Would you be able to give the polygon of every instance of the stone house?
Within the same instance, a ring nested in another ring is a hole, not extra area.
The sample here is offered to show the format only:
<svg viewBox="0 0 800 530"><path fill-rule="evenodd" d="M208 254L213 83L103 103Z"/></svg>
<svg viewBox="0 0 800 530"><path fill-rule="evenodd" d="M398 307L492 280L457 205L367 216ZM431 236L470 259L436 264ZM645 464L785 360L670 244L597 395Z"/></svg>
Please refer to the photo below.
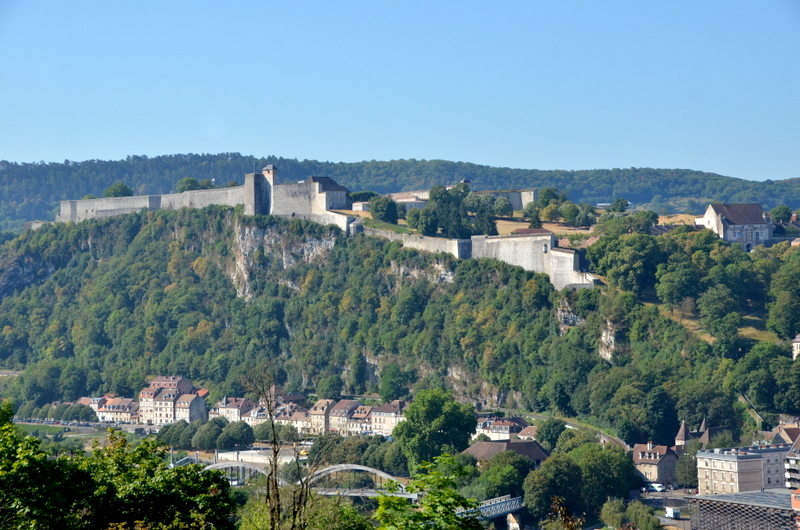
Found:
<svg viewBox="0 0 800 530"><path fill-rule="evenodd" d="M160 388L153 399L153 412L152 423L156 425L164 425L171 424L177 421L175 415L175 404L177 400L181 395L179 391L173 388Z"/></svg>
<svg viewBox="0 0 800 530"><path fill-rule="evenodd" d="M405 420L404 412L407 408L407 403L401 400L395 400L390 403L373 407L371 413L372 433L385 436L391 436L393 430L396 425Z"/></svg>
<svg viewBox="0 0 800 530"><path fill-rule="evenodd" d="M634 466L644 479L648 482L677 486L675 475L676 466L679 456L673 448L662 445L653 445L651 441L646 444L635 444L633 448L633 458Z"/></svg>
<svg viewBox="0 0 800 530"><path fill-rule="evenodd" d="M336 405L336 401L331 399L323 399L318 401L310 408L308 412L310 419L310 434L327 434L330 430L330 416L332 408Z"/></svg>
<svg viewBox="0 0 800 530"><path fill-rule="evenodd" d="M244 420L245 415L257 405L247 398L231 397L226 396L214 405L208 415L209 419L216 417L225 417L231 423Z"/></svg>
<svg viewBox="0 0 800 530"><path fill-rule="evenodd" d="M741 243L746 251L750 251L755 245L768 243L773 238L773 225L769 217L760 204L722 204L709 204L703 217L695 219L695 224L711 230L726 241Z"/></svg>
<svg viewBox="0 0 800 530"><path fill-rule="evenodd" d="M139 404L131 398L112 398L103 400L102 404L98 406L96 413L100 422L130 423L138 420L138 414Z"/></svg>
<svg viewBox="0 0 800 530"><path fill-rule="evenodd" d="M530 425L522 418L517 417L499 418L489 417L479 422L476 428L475 438L480 434L484 434L492 440L507 440L512 438L512 435L517 436L526 428Z"/></svg>
<svg viewBox="0 0 800 530"><path fill-rule="evenodd" d="M175 422L183 420L189 423L198 420L208 421L208 411L206 403L201 397L196 394L181 394L175 402Z"/></svg>
<svg viewBox="0 0 800 530"><path fill-rule="evenodd" d="M329 427L330 431L345 436L350 436L351 434L349 427L350 419L357 408L363 404L356 400L348 400L342 399L331 408L329 419ZM359 434L357 431L355 434Z"/></svg>

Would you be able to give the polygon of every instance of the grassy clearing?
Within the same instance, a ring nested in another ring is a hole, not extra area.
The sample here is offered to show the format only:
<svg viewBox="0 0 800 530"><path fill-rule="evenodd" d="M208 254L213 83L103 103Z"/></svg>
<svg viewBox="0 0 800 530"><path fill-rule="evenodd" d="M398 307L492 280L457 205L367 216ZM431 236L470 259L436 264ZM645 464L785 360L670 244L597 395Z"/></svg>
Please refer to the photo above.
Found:
<svg viewBox="0 0 800 530"><path fill-rule="evenodd" d="M414 232L410 229L400 225L396 225L388 223L381 222L370 218L363 218L363 222L365 226L372 228L385 230L400 234L413 234Z"/></svg>

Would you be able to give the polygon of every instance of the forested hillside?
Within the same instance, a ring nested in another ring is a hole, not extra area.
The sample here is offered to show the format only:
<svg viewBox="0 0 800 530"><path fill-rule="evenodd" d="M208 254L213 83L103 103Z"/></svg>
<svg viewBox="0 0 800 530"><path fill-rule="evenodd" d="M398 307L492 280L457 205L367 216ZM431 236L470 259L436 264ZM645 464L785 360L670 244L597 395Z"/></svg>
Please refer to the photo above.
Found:
<svg viewBox="0 0 800 530"><path fill-rule="evenodd" d="M451 184L463 179L469 179L473 190L555 187L565 191L573 202L609 202L622 196L635 204L649 204L651 209L668 213L690 211L697 214L708 201L733 202L759 202L769 209L785 202L794 209L800 207L800 180L754 182L691 170L637 168L578 171L509 169L438 160L399 160L384 162L335 163L274 157L258 158L233 153L172 155L155 157L131 156L124 160L51 163L14 163L0 160L0 230L19 230L26 220L53 220L60 200L78 199L90 194L101 196L104 189L119 181L126 183L138 194L170 193L181 178L214 179L218 187L242 182L244 174L270 163L278 166L281 182L292 182L312 175L329 176L354 191L371 190L381 193L405 190L427 189L438 184Z"/></svg>
<svg viewBox="0 0 800 530"><path fill-rule="evenodd" d="M376 238L344 238L337 229L302 221L267 217L248 218L231 209L216 207L199 210L147 212L74 224L55 224L25 234L0 246L0 367L26 371L2 392L20 403L32 400L39 404L105 392L135 396L149 375L181 374L212 390L211 399L244 393L239 376L263 359L275 359L281 367L286 390L309 391L338 378L348 392L375 391L387 376L401 392L445 385L462 399L482 400L488 404L580 416L617 430L625 440L667 442L681 419L696 425L706 416L711 426L728 426L735 434L747 429L746 418L734 405L739 392L748 392L763 411L800 413L800 371L784 346L718 338L713 347L650 304L644 306L632 291L649 289L664 277L656 265L682 248L688 263L702 264L707 275L733 274L747 266L746 257L699 233L668 236L624 236L614 249L607 244L591 258L602 262L617 289L555 293L546 277L491 260L456 260L448 256L419 253ZM771 269L762 263L763 293L769 293L770 271L794 270L800 253L784 245L755 257L772 262ZM586 324L560 330L554 309L565 295ZM617 340L612 364L598 356L600 334L611 328ZM709 288L699 280L696 295ZM646 265L634 260L646 254Z"/></svg>

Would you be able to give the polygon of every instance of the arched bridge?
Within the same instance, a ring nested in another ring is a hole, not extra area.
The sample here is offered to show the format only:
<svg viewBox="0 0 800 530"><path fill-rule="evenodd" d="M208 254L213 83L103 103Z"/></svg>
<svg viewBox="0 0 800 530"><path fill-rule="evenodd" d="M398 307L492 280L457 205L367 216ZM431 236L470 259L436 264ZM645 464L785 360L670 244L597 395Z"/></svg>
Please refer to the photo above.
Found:
<svg viewBox="0 0 800 530"><path fill-rule="evenodd" d="M313 484L331 475L348 471L355 472L364 472L379 478L378 485L380 486L389 481L397 482L399 486L395 493L388 493L385 489L353 488L316 488L317 493L325 495L370 496L377 496L382 493L416 499L418 495L405 492L405 486L393 476L381 470L365 466L353 464L337 464L320 469L309 475L306 479L309 484ZM257 474L268 476L271 472L267 468L260 465L248 462L230 461L222 461L206 466L205 470L220 470L225 471L233 485L242 485L248 479ZM280 483L286 486L286 482L281 479Z"/></svg>

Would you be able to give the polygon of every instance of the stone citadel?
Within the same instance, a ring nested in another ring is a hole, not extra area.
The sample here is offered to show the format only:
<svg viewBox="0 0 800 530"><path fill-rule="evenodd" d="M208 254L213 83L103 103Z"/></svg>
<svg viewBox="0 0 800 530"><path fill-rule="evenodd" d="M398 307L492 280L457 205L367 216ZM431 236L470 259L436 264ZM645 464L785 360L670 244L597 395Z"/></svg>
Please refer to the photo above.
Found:
<svg viewBox="0 0 800 530"><path fill-rule="evenodd" d="M200 208L212 205L236 206L243 205L245 215L266 214L290 218L302 218L325 225L333 224L349 235L360 233L400 241L407 247L430 252L446 252L460 259L477 258L493 258L531 271L548 274L555 289L592 287L597 279L581 269L579 255L575 250L558 248L556 236L550 232L504 236L473 236L469 239L457 240L411 234L401 234L362 226L361 219L334 210L349 210L352 206L348 190L328 177L312 177L296 183L277 184L277 168L268 164L261 172L245 174L245 185L226 188L188 191L174 194L90 199L62 201L57 222L81 221L96 218L103 218L145 210ZM528 190L521 192L496 192L510 199L515 208L534 199L535 191Z"/></svg>

